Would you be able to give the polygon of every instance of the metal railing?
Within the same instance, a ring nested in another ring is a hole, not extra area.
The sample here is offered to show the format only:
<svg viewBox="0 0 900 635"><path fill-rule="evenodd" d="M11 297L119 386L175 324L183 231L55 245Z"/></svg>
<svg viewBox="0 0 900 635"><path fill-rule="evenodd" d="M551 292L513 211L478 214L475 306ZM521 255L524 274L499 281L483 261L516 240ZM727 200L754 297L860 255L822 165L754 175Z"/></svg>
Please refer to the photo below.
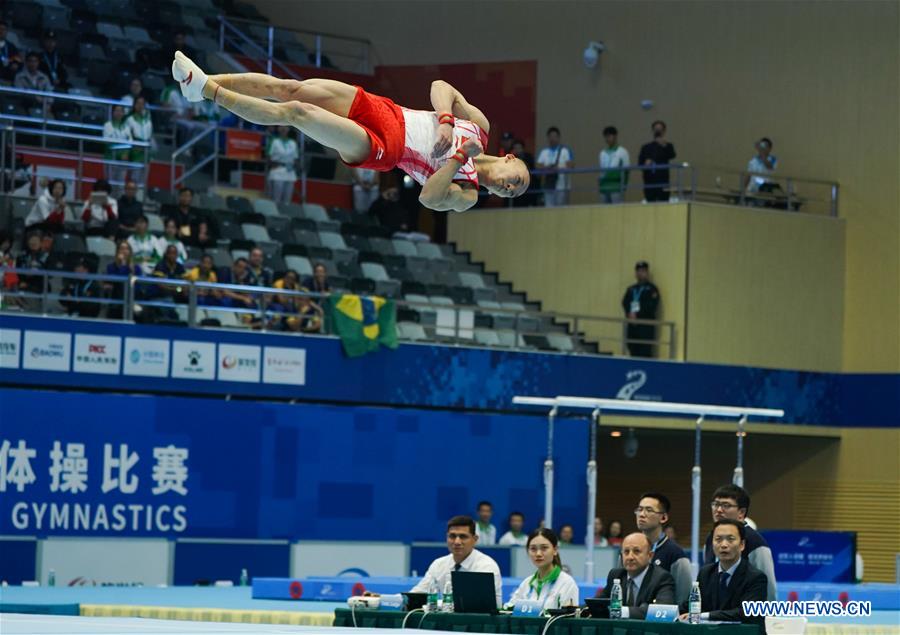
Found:
<svg viewBox="0 0 900 635"><path fill-rule="evenodd" d="M86 182L94 182L98 179L85 177L84 172L84 164L95 164L127 170L141 170L142 185L147 186L150 142L132 141L127 143L117 139L109 139L104 137L30 128L22 128L6 125L0 129L0 175L5 175L8 170L15 170L15 157L17 152L27 152L31 155L47 159L76 161L76 172L73 186ZM118 148L124 147L145 148L142 162L124 161L109 159L85 151L85 143ZM19 143L18 135L39 135L45 138L73 141L77 142L74 157L71 151L37 148ZM110 179L112 185L124 185L124 180ZM7 156L12 158L13 163L7 167L6 162ZM76 187L71 187L70 192L76 192Z"/></svg>
<svg viewBox="0 0 900 635"><path fill-rule="evenodd" d="M203 320L218 319L220 327L229 325L263 331L281 328L283 318L299 317L295 311L283 311L279 298L325 300L329 294L264 287L204 282L148 276L117 276L53 270L0 267L0 281L7 272L18 275L21 288L0 291L0 311L15 311L45 315L65 313L61 301L122 308L115 317L107 311L106 318L130 321L179 321L191 327L203 326ZM572 353L586 353L585 348L578 345L579 341L610 345L613 349L599 352L606 354L625 354L630 343L658 349L660 358L676 359L675 323L670 321L642 320L563 313L453 304L435 304L418 301L396 300L397 309L411 309L419 314L426 341L457 345L481 346L476 331L492 331L509 335L506 346L499 339L496 345L515 350L531 350L539 346L528 344L527 339L557 334L574 339ZM101 282L105 292L99 297L72 296L64 293L65 281L91 280ZM628 338L628 325L644 325L656 327L657 331L653 338ZM476 325L476 315L490 316L496 324L499 316L507 316L506 328L495 326L488 328ZM230 293L247 296L251 303L223 305L221 300ZM332 334L329 322L323 318L320 333ZM63 281L62 286L54 291L54 278ZM36 290L35 278L40 278L40 291Z"/></svg>
<svg viewBox="0 0 900 635"><path fill-rule="evenodd" d="M537 169L531 171L533 181L545 184L544 177L551 175L565 175L569 181L569 187L566 191L564 205L572 204L571 194L590 192L603 203L608 202L599 188L598 179L603 172L615 172L618 176L618 187L604 192L618 195L622 202L640 202L653 198L652 193L662 193L672 202L691 201L724 202L730 204L772 208L833 216L838 216L839 183L832 181L804 178L771 173L767 174L721 167L696 166L689 163L676 163L665 165L632 165L603 170L598 167L561 169ZM663 182L646 184L638 176L649 171L669 170L669 178ZM528 192L538 198L548 194L555 198L559 190L552 188L538 187ZM748 187L755 177L765 181L762 190ZM584 196L579 196L577 202L585 204ZM543 202L536 199L535 204L539 205Z"/></svg>
<svg viewBox="0 0 900 635"><path fill-rule="evenodd" d="M284 51L301 51L312 57L305 60L286 60L298 65L322 67L325 60L333 58L341 60L340 70L364 74L372 74L371 54L372 44L368 39L312 31L291 29L276 27L268 23L219 15L220 26L219 39L220 51L227 52L225 45L230 44L241 51L242 47L237 45L238 41L250 46L255 55L262 55L267 67L267 73L271 75L272 66L275 65L290 78L301 79L297 74L275 58L277 49ZM242 51L248 57L255 57Z"/></svg>

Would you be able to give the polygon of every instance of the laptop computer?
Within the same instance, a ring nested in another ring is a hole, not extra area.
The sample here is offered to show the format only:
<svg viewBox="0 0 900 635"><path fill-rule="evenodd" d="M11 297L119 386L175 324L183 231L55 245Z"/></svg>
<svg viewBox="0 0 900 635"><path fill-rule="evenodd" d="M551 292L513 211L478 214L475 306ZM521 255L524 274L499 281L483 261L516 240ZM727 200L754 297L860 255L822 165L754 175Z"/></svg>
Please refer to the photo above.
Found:
<svg viewBox="0 0 900 635"><path fill-rule="evenodd" d="M609 612L610 598L585 598L585 601L590 612L590 617L595 618L609 618Z"/></svg>
<svg viewBox="0 0 900 635"><path fill-rule="evenodd" d="M452 571L451 578L455 613L473 613L496 614L498 610L494 582L494 577L493 573L480 572Z"/></svg>
<svg viewBox="0 0 900 635"><path fill-rule="evenodd" d="M409 611L421 608L426 604L428 594L423 592L404 592L400 594L406 599L406 610Z"/></svg>

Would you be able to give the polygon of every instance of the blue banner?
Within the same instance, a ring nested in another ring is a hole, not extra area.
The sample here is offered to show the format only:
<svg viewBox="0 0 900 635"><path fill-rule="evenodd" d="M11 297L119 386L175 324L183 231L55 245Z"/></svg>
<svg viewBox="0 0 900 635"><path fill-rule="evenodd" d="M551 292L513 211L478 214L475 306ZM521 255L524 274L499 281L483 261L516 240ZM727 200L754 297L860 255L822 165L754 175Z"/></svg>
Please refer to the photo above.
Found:
<svg viewBox="0 0 900 635"><path fill-rule="evenodd" d="M794 581L832 583L851 583L855 581L856 533L851 532L791 530L768 530L762 532L772 551L775 563L776 578L779 582Z"/></svg>
<svg viewBox="0 0 900 635"><path fill-rule="evenodd" d="M337 338L239 332L217 329L185 329L106 322L3 315L0 319L0 383L17 385L77 387L180 394L204 394L270 397L314 401L510 411L514 395L549 396L564 395L652 400L785 409L784 423L864 427L900 427L900 374L839 374L661 361L410 344L351 360L343 355Z"/></svg>
<svg viewBox="0 0 900 635"><path fill-rule="evenodd" d="M524 512L528 527L537 525L543 510L542 468L546 452L546 421L536 417L385 408L310 405L216 399L79 393L0 388L0 535L62 535L404 541L442 541L450 516L474 512L478 500L493 501L498 527L512 510ZM583 524L588 423L579 420L557 428L555 457L557 468L555 518L561 523Z"/></svg>

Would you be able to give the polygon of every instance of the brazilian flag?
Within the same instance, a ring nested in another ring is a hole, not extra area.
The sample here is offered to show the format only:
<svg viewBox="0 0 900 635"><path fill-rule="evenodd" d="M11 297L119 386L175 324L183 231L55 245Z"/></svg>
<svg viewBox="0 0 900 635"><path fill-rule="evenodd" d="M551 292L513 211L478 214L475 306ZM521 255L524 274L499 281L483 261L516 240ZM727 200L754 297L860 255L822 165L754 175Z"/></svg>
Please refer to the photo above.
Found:
<svg viewBox="0 0 900 635"><path fill-rule="evenodd" d="M329 316L334 331L340 336L344 350L348 357L357 357L378 349L380 344L388 348L394 349L398 346L396 324L396 307L394 301L375 296L362 297L358 295L349 294L345 295L331 295L328 300Z"/></svg>

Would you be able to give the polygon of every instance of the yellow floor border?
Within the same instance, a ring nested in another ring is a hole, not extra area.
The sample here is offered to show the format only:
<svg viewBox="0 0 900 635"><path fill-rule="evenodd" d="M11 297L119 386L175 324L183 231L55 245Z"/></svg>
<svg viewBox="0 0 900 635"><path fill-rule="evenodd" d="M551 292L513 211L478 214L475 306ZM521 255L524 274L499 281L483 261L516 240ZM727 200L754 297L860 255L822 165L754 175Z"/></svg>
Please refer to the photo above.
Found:
<svg viewBox="0 0 900 635"><path fill-rule="evenodd" d="M333 613L291 611L200 608L122 605L80 604L80 612L81 616L106 617L136 617L153 619L266 624L324 626L332 626L334 618Z"/></svg>

